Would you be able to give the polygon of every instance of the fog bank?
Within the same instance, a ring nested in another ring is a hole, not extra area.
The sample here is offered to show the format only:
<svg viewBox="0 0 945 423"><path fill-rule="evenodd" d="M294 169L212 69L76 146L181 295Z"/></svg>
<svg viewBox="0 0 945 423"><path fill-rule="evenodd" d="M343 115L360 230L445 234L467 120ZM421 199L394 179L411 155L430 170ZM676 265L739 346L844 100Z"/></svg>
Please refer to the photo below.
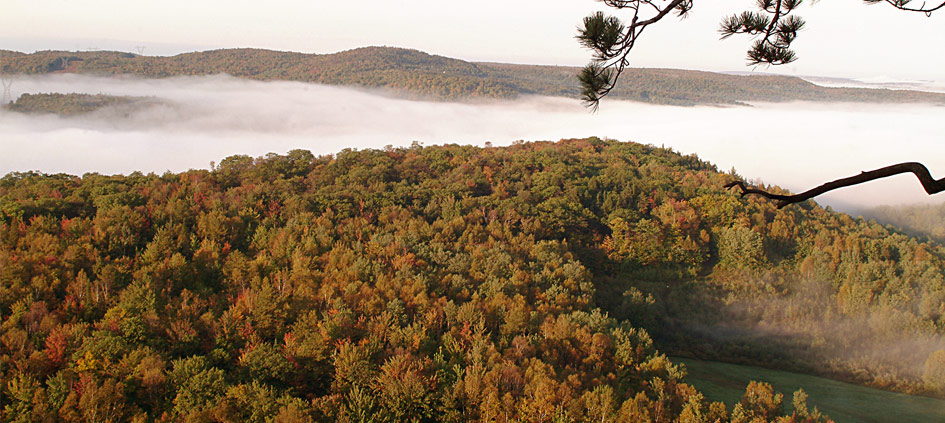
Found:
<svg viewBox="0 0 945 423"><path fill-rule="evenodd" d="M730 298L713 304L699 298L690 306L706 314L699 322L686 328L713 346L761 362L785 361L801 368L825 374L838 373L870 383L884 380L892 384L896 379L920 381L925 377L927 360L937 351L945 348L945 337L919 313L915 314L886 305L875 304L856 310L842 311L838 305L836 288L829 282L799 279L787 281L785 293L757 292L751 297ZM920 311L924 306L918 304L935 304L934 294L922 290L911 299ZM745 345L751 345L753 352L746 353Z"/></svg>
<svg viewBox="0 0 945 423"><path fill-rule="evenodd" d="M882 76L867 78L856 79L804 76L801 78L817 85L828 87L853 88L881 89L898 90L909 90L930 92L945 93L945 83L933 80L906 80Z"/></svg>
<svg viewBox="0 0 945 423"><path fill-rule="evenodd" d="M345 148L382 148L387 145L405 146L416 140L426 145L450 143L507 145L517 140L550 140L593 136L665 146L712 162L724 171L734 167L745 178L777 184L799 192L833 179L903 161L922 161L937 178L945 176L945 154L940 154L945 137L945 107L925 105L882 105L806 103L758 104L753 107L675 107L606 100L597 114L588 113L577 100L540 97L511 101L465 104L412 101L391 98L367 91L293 82L260 82L221 76L152 80L125 78L99 78L68 74L16 79L12 88L14 98L23 93L81 93L156 97L167 103L125 115L106 110L78 118L0 112L0 173L34 170L75 174L179 171L209 167L209 163L236 154L261 155L298 148L329 155ZM874 205L944 201L945 196L927 196L913 176L905 175L825 195L819 200L844 211Z"/></svg>

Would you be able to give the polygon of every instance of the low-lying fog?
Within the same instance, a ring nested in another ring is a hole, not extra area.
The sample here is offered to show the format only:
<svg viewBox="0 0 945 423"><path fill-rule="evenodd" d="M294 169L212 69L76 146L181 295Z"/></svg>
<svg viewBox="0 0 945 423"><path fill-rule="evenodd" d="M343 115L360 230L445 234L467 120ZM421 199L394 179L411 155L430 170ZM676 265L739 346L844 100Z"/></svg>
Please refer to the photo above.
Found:
<svg viewBox="0 0 945 423"><path fill-rule="evenodd" d="M300 148L327 155L345 148L381 148L387 145L405 146L416 140L426 145L449 143L506 145L518 140L549 140L593 136L661 145L711 161L724 171L733 168L746 178L777 184L799 192L824 182L901 161L922 161L937 179L945 175L945 107L927 105L794 103L790 104L759 104L754 107L675 107L605 100L598 114L591 114L577 101L560 98L531 98L515 101L463 104L399 100L360 90L291 82L256 82L222 76L152 80L125 78L100 78L72 75L54 75L16 79L12 87L14 99L21 93L82 93L157 97L168 103L122 116L104 111L78 118L0 112L0 173L34 170L75 174L179 171L203 167L234 154L260 155ZM847 188L823 197L819 200L841 210L884 204L944 201L945 196L927 196L913 176L904 175L858 187Z"/></svg>

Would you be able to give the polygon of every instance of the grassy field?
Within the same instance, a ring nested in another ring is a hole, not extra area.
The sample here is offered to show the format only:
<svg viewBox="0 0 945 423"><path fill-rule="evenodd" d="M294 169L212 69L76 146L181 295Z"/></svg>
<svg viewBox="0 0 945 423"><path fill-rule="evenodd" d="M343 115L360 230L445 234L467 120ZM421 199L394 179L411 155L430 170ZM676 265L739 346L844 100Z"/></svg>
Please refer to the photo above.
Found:
<svg viewBox="0 0 945 423"><path fill-rule="evenodd" d="M809 394L808 406L811 410L815 406L839 423L930 423L945 422L945 400L914 396L873 389L813 376L773 370L757 367L682 358L676 357L673 361L685 364L688 371L688 382L696 387L712 400L725 402L729 409L740 400L746 386L752 380L763 381L771 384L775 390L784 394L785 409L790 411L793 392L800 388Z"/></svg>

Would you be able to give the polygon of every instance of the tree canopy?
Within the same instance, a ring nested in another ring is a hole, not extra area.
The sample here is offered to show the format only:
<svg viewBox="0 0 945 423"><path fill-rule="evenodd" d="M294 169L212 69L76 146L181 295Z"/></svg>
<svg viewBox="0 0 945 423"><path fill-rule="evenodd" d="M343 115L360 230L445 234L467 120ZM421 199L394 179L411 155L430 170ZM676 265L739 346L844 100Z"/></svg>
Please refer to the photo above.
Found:
<svg viewBox="0 0 945 423"><path fill-rule="evenodd" d="M450 145L341 152L320 158L303 149L262 157L230 156L208 171L123 176L10 173L0 183L0 421L389 422L823 422L827 419L773 391L769 384L750 384L741 403L717 404L685 382L685 369L663 354L687 355L813 373L897 391L945 397L945 259L945 249L806 202L779 213L762 198L741 198L721 187L732 176L701 160L661 148L591 138L490 148Z"/></svg>

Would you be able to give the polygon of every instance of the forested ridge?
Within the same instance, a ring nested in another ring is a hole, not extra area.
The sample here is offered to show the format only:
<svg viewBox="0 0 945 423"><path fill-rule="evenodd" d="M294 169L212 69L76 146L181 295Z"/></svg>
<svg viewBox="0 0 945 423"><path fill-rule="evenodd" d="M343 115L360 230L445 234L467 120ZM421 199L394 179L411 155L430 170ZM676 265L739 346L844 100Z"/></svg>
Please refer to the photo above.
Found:
<svg viewBox="0 0 945 423"><path fill-rule="evenodd" d="M467 62L408 49L385 47L367 47L330 54L307 54L256 49L230 49L180 54L172 57L142 56L129 53L100 51L86 52L42 51L30 54L0 50L0 72L15 74L75 73L99 75L133 75L152 78L221 74L261 80L285 80L384 89L396 94L419 98L443 100L504 99L527 95L546 95L579 98L580 88L576 76L580 68L561 66L540 66ZM685 70L633 68L625 71L620 85L610 94L614 97L651 103L681 105L713 104L720 105L750 102L821 101L876 102L910 102L945 103L945 94L898 90L821 87L794 77L766 75L743 76Z"/></svg>
<svg viewBox="0 0 945 423"><path fill-rule="evenodd" d="M455 145L354 151L319 157L300 150L260 157L230 156L210 170L124 176L11 173L0 179L0 364L4 421L401 421L824 422L802 393L780 395L763 383L750 384L741 403L732 408L710 401L685 382L685 370L663 356L663 352L807 371L889 389L936 396L945 395L945 248L807 202L777 210L770 202L729 192L721 187L734 177L697 158L654 147L592 138L488 148Z"/></svg>

